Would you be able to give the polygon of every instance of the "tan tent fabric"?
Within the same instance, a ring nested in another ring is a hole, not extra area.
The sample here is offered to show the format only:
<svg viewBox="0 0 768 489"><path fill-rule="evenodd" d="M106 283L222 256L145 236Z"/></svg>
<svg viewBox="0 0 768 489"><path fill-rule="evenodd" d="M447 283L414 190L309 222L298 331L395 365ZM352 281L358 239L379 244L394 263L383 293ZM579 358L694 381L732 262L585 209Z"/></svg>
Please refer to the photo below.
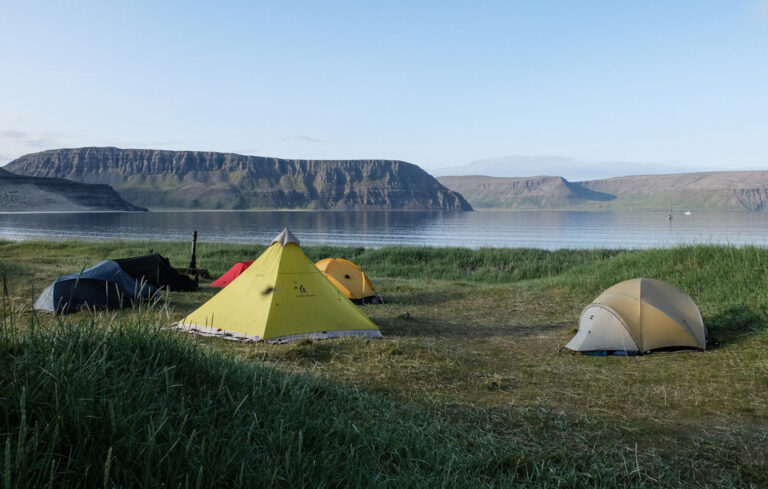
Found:
<svg viewBox="0 0 768 489"><path fill-rule="evenodd" d="M666 282L644 278L639 278L619 283L606 290L584 309L581 315L578 332L565 347L577 351L617 350L645 352L656 349L670 347L687 347L704 349L706 345L706 330L697 306L690 297L680 290Z"/></svg>
<svg viewBox="0 0 768 489"><path fill-rule="evenodd" d="M267 250L225 288L181 321L179 327L196 333L245 340L290 341L301 338L313 338L317 339L346 336L382 337L378 327L357 307L353 304L315 267L298 246L298 240L286 229L275 239Z"/></svg>
<svg viewBox="0 0 768 489"><path fill-rule="evenodd" d="M342 258L326 258L315 263L316 267L349 299L358 301L376 297L376 293L370 280L358 265Z"/></svg>

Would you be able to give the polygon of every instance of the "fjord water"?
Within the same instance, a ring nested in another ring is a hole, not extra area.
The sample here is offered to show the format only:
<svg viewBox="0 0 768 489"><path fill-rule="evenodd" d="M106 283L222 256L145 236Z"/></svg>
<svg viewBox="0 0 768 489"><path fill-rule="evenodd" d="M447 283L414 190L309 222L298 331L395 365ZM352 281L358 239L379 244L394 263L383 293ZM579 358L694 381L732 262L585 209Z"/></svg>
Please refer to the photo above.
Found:
<svg viewBox="0 0 768 489"><path fill-rule="evenodd" d="M82 213L38 213L0 214L0 239L16 241L34 239L82 239L189 240L194 229L198 231L200 240L265 244L287 225L305 243L373 247L389 245L410 245L480 247L530 247L547 249L570 248L636 248L669 247L684 244L702 244L763 245L768 243L768 213L740 212L695 212L687 216L682 212L672 212L673 220L667 220L667 212L503 211L448 212L430 211L182 211L139 213L117 212Z"/></svg>

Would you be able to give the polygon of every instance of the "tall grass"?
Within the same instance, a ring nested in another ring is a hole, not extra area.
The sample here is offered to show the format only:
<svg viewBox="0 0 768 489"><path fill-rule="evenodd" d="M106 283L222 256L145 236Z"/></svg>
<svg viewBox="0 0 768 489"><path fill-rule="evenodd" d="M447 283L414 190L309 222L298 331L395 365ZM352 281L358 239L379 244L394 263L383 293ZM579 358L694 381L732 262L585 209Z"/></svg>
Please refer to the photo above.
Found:
<svg viewBox="0 0 768 489"><path fill-rule="evenodd" d="M530 285L540 290L559 288L589 300L608 287L623 280L639 277L653 278L666 281L678 287L692 297L699 307L711 333L727 335L768 328L768 249L754 246L735 247L729 246L686 246L669 249L654 249L618 254L607 260L599 260L573 267L556 276L546 277Z"/></svg>
<svg viewBox="0 0 768 489"><path fill-rule="evenodd" d="M757 247L696 246L662 250L561 250L382 248L303 247L311 259L342 255L363 265L387 303L362 306L386 336L378 341L345 340L284 345L245 344L185 336L162 329L214 294L212 290L165 295L158 304L110 313L81 313L57 319L25 312L35 295L55 277L105 259L147 252L150 247L169 256L176 266L185 264L189 252L187 243L59 243L0 243L0 271L8 272L0 325L0 487L569 487L765 487L768 483L768 402L768 250ZM638 275L669 281L686 291L698 303L711 334L727 341L709 352L597 358L558 353L558 348L571 338L581 308L609 285ZM255 258L265 247L201 243L197 262L215 274L225 272L233 262Z"/></svg>
<svg viewBox="0 0 768 489"><path fill-rule="evenodd" d="M542 297L551 297L555 293L579 302L574 315L589 301L612 284L635 277L648 277L670 282L689 294L698 304L711 330L730 330L735 325L752 330L765 328L768 309L768 249L754 246L735 247L731 246L700 245L663 249L637 250L547 250L516 248L487 248L472 250L463 248L387 247L376 249L353 247L307 246L302 249L314 261L330 256L338 256L356 261L377 284L385 280L446 281L462 283L512 285L542 292ZM188 243L110 241L96 243L68 242L0 242L0 270L7 272L17 299L31 302L40 290L57 276L94 265L100 260L147 253L150 249L168 255L175 266L185 265L189 257ZM235 262L254 259L264 251L266 246L201 242L198 249L198 263L216 277L230 268ZM459 295L461 290L451 286Z"/></svg>
<svg viewBox="0 0 768 489"><path fill-rule="evenodd" d="M552 251L529 248L484 248L473 250L464 248L404 247L398 246L370 249L360 247L302 246L303 251L313 262L328 257L342 257L353 261L363 267L370 276L420 279L424 278L435 279L479 281L490 283L504 283L555 275L581 264L597 262L619 254L632 254L636 251L614 250L558 250ZM10 267L15 257L23 258L33 256L42 264L61 264L94 265L100 260L143 254L152 250L170 257L173 265L179 267L185 266L189 260L189 244L177 242L107 241L94 243L73 240L61 242L31 241L22 243L0 242L0 251ZM255 259L266 249L266 245L253 245L200 242L198 246L198 264L216 274L223 273L237 262Z"/></svg>
<svg viewBox="0 0 768 489"><path fill-rule="evenodd" d="M469 410L459 423L448 413L400 403L386 397L334 385L310 376L281 372L270 366L248 363L212 350L200 342L160 328L160 314L149 311L128 316L93 314L77 322L63 320L47 326L34 320L24 328L6 321L0 339L0 433L2 488L85 487L519 487L523 486L580 487L657 484L634 463L631 455L607 446L591 448L578 458L556 444L544 441L534 447L495 431L493 415L481 410ZM682 480L679 471L663 474L666 482Z"/></svg>

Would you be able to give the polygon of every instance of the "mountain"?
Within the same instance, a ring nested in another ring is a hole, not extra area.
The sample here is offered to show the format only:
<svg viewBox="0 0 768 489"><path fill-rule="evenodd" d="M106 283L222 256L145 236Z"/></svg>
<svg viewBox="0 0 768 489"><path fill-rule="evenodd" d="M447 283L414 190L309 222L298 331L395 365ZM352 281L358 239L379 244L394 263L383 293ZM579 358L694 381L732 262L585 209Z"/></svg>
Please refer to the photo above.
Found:
<svg viewBox="0 0 768 489"><path fill-rule="evenodd" d="M9 163L5 168L22 175L64 178L81 182L111 185L132 204L155 208L245 209L282 209L429 210L473 210L461 195L446 188L418 166L406 162L389 160L299 160L240 155L228 153L87 147L75 149L60 149L25 155Z"/></svg>
<svg viewBox="0 0 768 489"><path fill-rule="evenodd" d="M459 166L431 169L430 174L437 176L462 176L481 175L497 177L534 177L538 175L559 175L571 181L579 181L603 178L615 175L629 175L636 174L641 167L644 174L667 174L699 171L703 168L695 168L688 165L672 163L660 163L621 161L594 161L582 160L570 157L551 155L516 155L476 160Z"/></svg>
<svg viewBox="0 0 768 489"><path fill-rule="evenodd" d="M768 209L768 171L730 171L728 172L705 172L662 175L646 175L621 177L580 182L582 186L591 190L617 195L616 203L623 207L667 209L671 207L678 209L707 209L763 211Z"/></svg>
<svg viewBox="0 0 768 489"><path fill-rule="evenodd" d="M738 210L760 211L768 210L768 171L735 171L731 172L706 172L663 175L642 175L573 182L560 177L509 178L478 176L455 176L437 177L441 183L465 196L472 205L479 208L543 209L624 210Z"/></svg>
<svg viewBox="0 0 768 489"><path fill-rule="evenodd" d="M86 184L55 178L33 177L16 175L0 167L0 212L49 211L146 211L146 209L135 206L127 202L113 189L107 185Z"/></svg>
<svg viewBox="0 0 768 489"><path fill-rule="evenodd" d="M571 182L561 177L545 176L510 178L479 176L446 176L436 178L445 186L461 193L474 207L483 208L547 209L554 208L564 208L576 206L588 201L603 202L613 200L615 196L591 190Z"/></svg>

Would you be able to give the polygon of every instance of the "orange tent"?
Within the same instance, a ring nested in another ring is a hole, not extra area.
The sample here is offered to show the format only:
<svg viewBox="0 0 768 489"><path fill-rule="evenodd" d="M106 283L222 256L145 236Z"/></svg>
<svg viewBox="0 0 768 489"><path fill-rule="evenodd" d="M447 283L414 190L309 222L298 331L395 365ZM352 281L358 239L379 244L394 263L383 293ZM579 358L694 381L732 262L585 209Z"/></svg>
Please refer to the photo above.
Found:
<svg viewBox="0 0 768 489"><path fill-rule="evenodd" d="M222 288L225 287L235 279L253 263L253 261L248 261L244 262L239 262L232 266L229 270L216 280L210 284L210 286Z"/></svg>
<svg viewBox="0 0 768 489"><path fill-rule="evenodd" d="M370 280L358 265L350 261L340 258L327 258L320 261L315 264L336 287L348 298L354 302L365 302L378 303L379 299Z"/></svg>

